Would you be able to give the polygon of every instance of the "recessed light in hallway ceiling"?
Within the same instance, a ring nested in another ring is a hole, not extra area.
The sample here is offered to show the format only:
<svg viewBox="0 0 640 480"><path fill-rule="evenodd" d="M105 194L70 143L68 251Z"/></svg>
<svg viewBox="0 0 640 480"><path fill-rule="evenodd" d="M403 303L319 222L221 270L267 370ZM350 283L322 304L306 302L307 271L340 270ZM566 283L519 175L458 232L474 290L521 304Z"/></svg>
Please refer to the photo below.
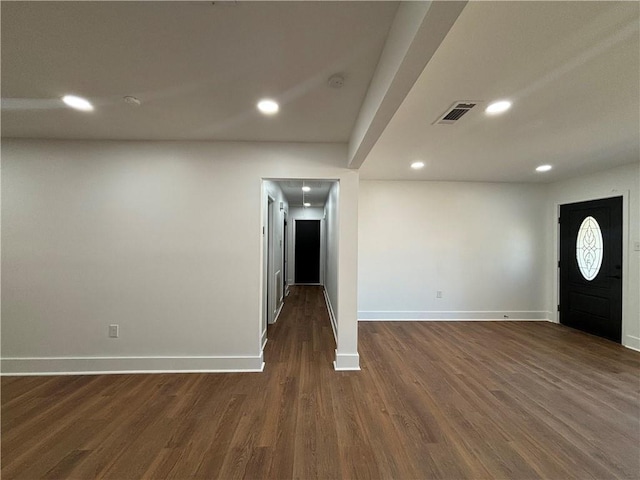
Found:
<svg viewBox="0 0 640 480"><path fill-rule="evenodd" d="M553 167L550 165L541 165L536 168L537 173L538 172L545 172L550 171Z"/></svg>
<svg viewBox="0 0 640 480"><path fill-rule="evenodd" d="M411 164L411 168L415 170L417 170L421 169L425 166L424 162L420 161L416 161Z"/></svg>
<svg viewBox="0 0 640 480"><path fill-rule="evenodd" d="M257 107L259 111L266 115L273 115L279 112L279 105L276 101L269 99L263 99L258 102Z"/></svg>

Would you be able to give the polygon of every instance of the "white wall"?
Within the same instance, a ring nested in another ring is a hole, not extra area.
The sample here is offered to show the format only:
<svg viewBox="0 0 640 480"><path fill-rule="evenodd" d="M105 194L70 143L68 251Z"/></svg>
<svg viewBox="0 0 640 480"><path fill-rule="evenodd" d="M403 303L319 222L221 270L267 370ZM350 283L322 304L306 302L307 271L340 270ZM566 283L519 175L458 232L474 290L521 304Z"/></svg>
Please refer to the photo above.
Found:
<svg viewBox="0 0 640 480"><path fill-rule="evenodd" d="M640 350L640 252L634 249L634 244L640 241L640 165L635 163L590 175L550 184L528 185L478 183L361 181L359 198L359 319L501 319L505 314L512 318L534 319L545 318L557 322L558 286L557 268L558 254L558 208L563 204L622 195L624 199L623 274L623 344ZM435 298L438 290L444 292L441 299Z"/></svg>
<svg viewBox="0 0 640 480"><path fill-rule="evenodd" d="M325 248L323 240L324 227L324 212L322 207L291 207L289 212L288 221L288 239L289 251L287 252L288 260L287 268L288 272L288 284L291 285L295 284L295 224L296 220L321 220L321 260L320 283L324 283L324 270L322 266L324 262Z"/></svg>
<svg viewBox="0 0 640 480"><path fill-rule="evenodd" d="M324 208L325 216L325 242L326 246L325 269L325 288L328 300L334 334L338 331L337 320L333 312L337 311L338 305L338 229L338 200L340 188L340 184L336 183L330 189Z"/></svg>
<svg viewBox="0 0 640 480"><path fill-rule="evenodd" d="M313 144L169 142L103 142L2 140L3 173L2 178L2 368L4 372L260 369L262 365L261 342L262 302L262 178L336 179L341 181L339 241L339 316L338 367L345 362L340 355L357 355L356 290L357 209L358 173L346 168L346 149L343 145ZM112 322L121 325L120 339L108 339L107 328Z"/></svg>
<svg viewBox="0 0 640 480"><path fill-rule="evenodd" d="M543 319L548 317L543 285L546 249L545 240L544 193L538 185L444 182L361 181L360 186L358 275L359 279L359 319L503 319L504 314L513 319ZM442 298L436 298L436 291L442 291Z"/></svg>
<svg viewBox="0 0 640 480"><path fill-rule="evenodd" d="M548 249L545 279L547 309L554 311L552 319L557 322L558 286L557 268L558 254L558 228L557 221L559 205L615 196L623 195L623 317L622 344L640 350L640 309L639 305L640 289L640 252L634 250L634 242L640 242L640 163L635 163L594 174L551 184L547 187L546 219L548 232Z"/></svg>

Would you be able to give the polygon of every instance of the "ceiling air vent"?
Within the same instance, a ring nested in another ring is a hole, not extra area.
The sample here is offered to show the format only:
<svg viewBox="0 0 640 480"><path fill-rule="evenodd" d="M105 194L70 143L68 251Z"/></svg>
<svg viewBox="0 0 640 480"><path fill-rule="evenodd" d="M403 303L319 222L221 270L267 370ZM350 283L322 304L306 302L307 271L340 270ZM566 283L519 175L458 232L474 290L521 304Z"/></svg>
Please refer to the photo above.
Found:
<svg viewBox="0 0 640 480"><path fill-rule="evenodd" d="M453 104L445 113L434 122L434 124L438 124L449 125L453 124L466 114L470 110L477 105L477 102L470 102L458 101Z"/></svg>

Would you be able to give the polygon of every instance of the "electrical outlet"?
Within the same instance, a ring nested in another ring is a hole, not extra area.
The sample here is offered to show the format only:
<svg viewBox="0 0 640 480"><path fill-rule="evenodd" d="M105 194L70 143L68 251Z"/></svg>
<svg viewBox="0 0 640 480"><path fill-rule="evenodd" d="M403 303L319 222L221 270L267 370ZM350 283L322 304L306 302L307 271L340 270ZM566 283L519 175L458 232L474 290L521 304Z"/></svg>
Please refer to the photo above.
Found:
<svg viewBox="0 0 640 480"><path fill-rule="evenodd" d="M505 319L509 319L509 315L505 315L507 314L503 315L504 320Z"/></svg>
<svg viewBox="0 0 640 480"><path fill-rule="evenodd" d="M119 336L119 325L115 324L111 324L113 325L109 325L109 337L112 338L118 338Z"/></svg>
<svg viewBox="0 0 640 480"><path fill-rule="evenodd" d="M442 291L437 291L436 294L436 298L442 298Z"/></svg>

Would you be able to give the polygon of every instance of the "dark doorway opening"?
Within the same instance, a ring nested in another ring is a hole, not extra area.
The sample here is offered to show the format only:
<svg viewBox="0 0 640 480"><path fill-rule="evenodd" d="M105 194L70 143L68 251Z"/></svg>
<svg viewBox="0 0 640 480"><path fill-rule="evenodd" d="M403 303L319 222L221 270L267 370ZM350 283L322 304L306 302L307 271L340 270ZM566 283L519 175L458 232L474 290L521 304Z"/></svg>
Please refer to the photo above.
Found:
<svg viewBox="0 0 640 480"><path fill-rule="evenodd" d="M604 199L565 205L560 206L560 259L559 263L560 275L560 323L620 343L622 335L622 196Z"/></svg>
<svg viewBox="0 0 640 480"><path fill-rule="evenodd" d="M295 225L295 284L320 284L320 220L296 220Z"/></svg>

